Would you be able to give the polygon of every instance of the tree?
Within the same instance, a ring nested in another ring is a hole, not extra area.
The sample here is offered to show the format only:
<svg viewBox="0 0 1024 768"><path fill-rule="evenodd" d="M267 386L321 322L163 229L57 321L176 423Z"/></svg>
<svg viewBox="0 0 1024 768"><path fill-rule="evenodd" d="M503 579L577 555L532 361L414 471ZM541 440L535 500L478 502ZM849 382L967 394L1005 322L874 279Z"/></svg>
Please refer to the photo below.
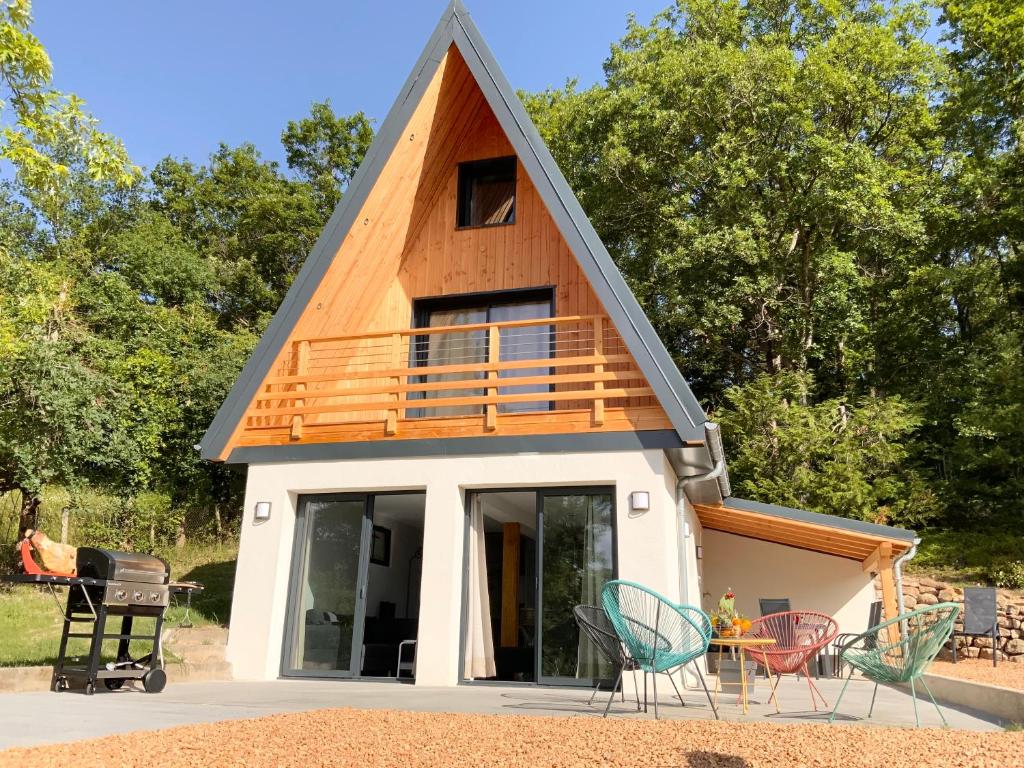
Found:
<svg viewBox="0 0 1024 768"><path fill-rule="evenodd" d="M866 518L921 519L932 513L931 502L904 507L880 485L886 472L909 477L920 457L915 440L924 423L904 402L892 370L913 370L925 351L948 352L940 339L950 302L946 285L939 296L921 296L912 308L923 320L889 333L908 309L895 299L933 262L932 226L951 206L943 171L947 152L933 97L947 80L941 51L921 39L929 17L918 3L807 2L680 0L646 26L633 20L605 64L606 83L581 91L574 85L528 98L528 107L609 249L698 396L747 429L729 429L728 445L737 485L756 497ZM877 444L858 441L856 419L869 417L898 431ZM737 416L751 401L768 414L788 413L766 437L755 419ZM800 449L768 461L767 444L789 441ZM841 410L853 426L830 438L831 425ZM813 447L824 457L796 467L801 449ZM920 479L894 484L905 491ZM785 491L797 469L799 480Z"/></svg>
<svg viewBox="0 0 1024 768"><path fill-rule="evenodd" d="M736 447L728 457L737 492L769 502L879 523L921 525L933 522L940 509L937 499L914 469L906 466L909 440L920 421L912 406L898 398L862 397L854 401L836 398L806 405L813 399L813 379L807 373L785 372L770 376L766 375L745 386L727 389L726 404L716 415L730 444Z"/></svg>
<svg viewBox="0 0 1024 768"><path fill-rule="evenodd" d="M924 221L940 182L934 169L940 146L929 100L943 72L937 51L917 37L928 20L921 7L903 3L892 8L849 1L825 4L681 0L647 26L634 22L605 65L607 84L579 92L573 86L529 100L542 131L624 273L685 372L705 397L717 402L727 382L742 382L761 372L813 370L825 392L847 392L873 355L866 327L876 306L871 284L898 268L899 260L924 247Z"/></svg>
<svg viewBox="0 0 1024 768"><path fill-rule="evenodd" d="M179 230L190 247L202 254L218 278L213 302L224 327L242 326L259 331L269 321L318 236L324 222L312 189L308 183L284 178L275 162L264 162L254 146L247 144L234 148L223 145L211 156L208 165L196 167L190 162L167 158L158 163L151 175L153 187L150 204Z"/></svg>
<svg viewBox="0 0 1024 768"><path fill-rule="evenodd" d="M0 319L0 409L0 494L18 490L21 495L20 531L34 526L41 491L46 484L58 483L72 486L91 475L116 470L128 437L122 430L118 382L89 364L90 350L96 341L76 320L70 296L71 286L66 277L47 265L19 259L0 253Z"/></svg>
<svg viewBox="0 0 1024 768"><path fill-rule="evenodd" d="M140 172L131 164L121 143L98 128L98 122L85 109L84 102L75 95L62 93L52 87L52 64L42 44L29 30L31 22L31 0L1 0L0 5L0 116L7 122L0 131L0 158L12 163L25 189L50 194L57 194L68 174L67 157L81 159L93 180L108 180L120 186L131 186Z"/></svg>
<svg viewBox="0 0 1024 768"><path fill-rule="evenodd" d="M320 211L325 221L337 204L360 164L373 138L373 129L370 121L362 111L349 116L336 116L329 101L312 104L310 116L297 121L290 121L281 137L286 153L288 166L315 189Z"/></svg>

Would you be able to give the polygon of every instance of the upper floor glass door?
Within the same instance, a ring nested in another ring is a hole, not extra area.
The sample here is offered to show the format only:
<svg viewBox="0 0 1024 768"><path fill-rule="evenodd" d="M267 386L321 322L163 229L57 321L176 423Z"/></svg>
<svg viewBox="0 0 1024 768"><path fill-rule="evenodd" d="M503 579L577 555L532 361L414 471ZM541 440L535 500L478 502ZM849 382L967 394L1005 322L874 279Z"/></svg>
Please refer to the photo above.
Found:
<svg viewBox="0 0 1024 768"><path fill-rule="evenodd" d="M548 318L552 316L551 288L505 291L483 294L459 295L417 300L415 310L417 327L434 328ZM489 362L490 340L486 329L472 328L464 331L424 334L414 338L412 359L417 367L472 366ZM550 326L505 327L499 330L498 359L503 362L544 359L552 357L554 340ZM410 410L410 417L433 417L473 415L482 413L483 406L475 404L442 406ZM484 389L463 388L435 389L422 393L424 399L444 399L484 395ZM426 374L420 379L428 383L487 378L486 371ZM550 404L544 401L503 403L497 408L501 413L547 410ZM547 368L520 368L501 372L498 378L506 380L547 374ZM547 385L527 385L499 386L498 394L518 394L548 391Z"/></svg>

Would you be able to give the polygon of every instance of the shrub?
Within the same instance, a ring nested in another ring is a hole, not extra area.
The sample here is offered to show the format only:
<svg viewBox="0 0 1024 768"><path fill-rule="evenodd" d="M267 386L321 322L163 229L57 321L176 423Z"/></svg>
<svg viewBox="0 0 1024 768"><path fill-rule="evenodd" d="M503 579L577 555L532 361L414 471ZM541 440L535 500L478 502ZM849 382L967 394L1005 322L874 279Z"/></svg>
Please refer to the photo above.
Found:
<svg viewBox="0 0 1024 768"><path fill-rule="evenodd" d="M1024 589L1024 561L1014 561L1003 565L994 569L991 574L991 580L998 587L1010 589Z"/></svg>

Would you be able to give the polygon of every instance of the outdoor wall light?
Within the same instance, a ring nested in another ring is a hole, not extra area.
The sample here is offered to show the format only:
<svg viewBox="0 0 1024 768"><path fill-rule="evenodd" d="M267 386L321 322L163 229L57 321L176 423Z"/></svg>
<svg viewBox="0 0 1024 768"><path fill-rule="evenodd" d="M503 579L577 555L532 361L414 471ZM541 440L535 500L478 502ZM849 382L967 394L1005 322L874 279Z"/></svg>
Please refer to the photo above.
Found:
<svg viewBox="0 0 1024 768"><path fill-rule="evenodd" d="M266 501L256 502L254 513L254 521L259 522L265 521L270 519L271 511L271 502Z"/></svg>
<svg viewBox="0 0 1024 768"><path fill-rule="evenodd" d="M650 509L650 496L648 491L635 491L630 494L630 507L632 511L646 511Z"/></svg>

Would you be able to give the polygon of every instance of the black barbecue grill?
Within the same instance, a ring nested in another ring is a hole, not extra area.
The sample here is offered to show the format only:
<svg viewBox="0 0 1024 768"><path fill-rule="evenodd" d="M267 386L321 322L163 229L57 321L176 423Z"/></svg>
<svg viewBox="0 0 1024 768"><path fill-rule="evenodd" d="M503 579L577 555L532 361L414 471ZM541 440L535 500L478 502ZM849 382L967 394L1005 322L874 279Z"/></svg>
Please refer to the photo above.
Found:
<svg viewBox="0 0 1024 768"><path fill-rule="evenodd" d="M140 680L148 693L159 693L166 684L161 647L161 634L164 616L171 594L191 594L203 588L196 584L170 584L170 572L166 562L152 555L112 551L100 548L80 547L77 551L75 576L40 573L23 573L4 577L6 581L47 585L51 590L55 586L68 586L68 593L59 652L51 680L51 691L68 691L73 681L83 687L86 694L92 695L100 679L109 690L120 689L128 680ZM91 641L85 664L70 665L66 656L68 638L87 638ZM101 650L105 640L118 640L116 660L101 667ZM153 634L134 634L132 625L136 617L155 618ZM131 641L146 641L152 644L152 651L139 658L131 656ZM107 619L121 617L119 633L107 632ZM72 631L84 625L91 631Z"/></svg>

